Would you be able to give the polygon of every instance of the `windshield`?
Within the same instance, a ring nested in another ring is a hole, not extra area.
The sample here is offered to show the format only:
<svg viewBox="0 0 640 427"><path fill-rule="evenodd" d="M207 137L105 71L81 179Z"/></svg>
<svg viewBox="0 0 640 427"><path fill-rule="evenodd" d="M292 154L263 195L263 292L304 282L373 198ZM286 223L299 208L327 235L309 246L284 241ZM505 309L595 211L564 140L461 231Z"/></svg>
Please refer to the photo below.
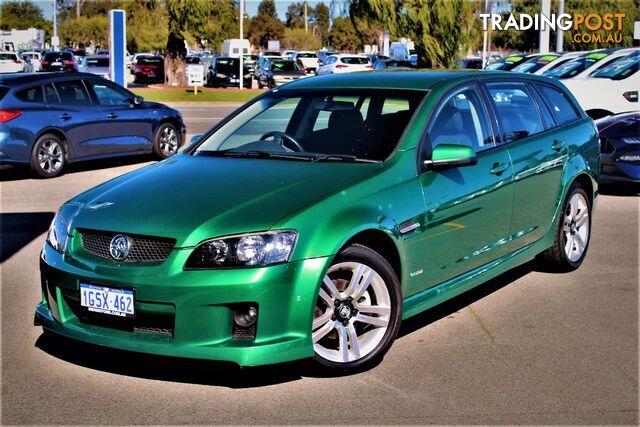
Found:
<svg viewBox="0 0 640 427"><path fill-rule="evenodd" d="M87 67L109 67L109 58L85 58L85 64L83 64Z"/></svg>
<svg viewBox="0 0 640 427"><path fill-rule="evenodd" d="M568 61L553 69L545 72L544 75L564 79L573 77L590 67L597 62L605 58L609 54L605 53L594 53Z"/></svg>
<svg viewBox="0 0 640 427"><path fill-rule="evenodd" d="M328 90L300 91L289 90L270 93L249 106L202 142L195 151L193 155L212 155L242 157L287 158L302 161L382 161L392 153L409 121L426 92L418 91L349 90Z"/></svg>
<svg viewBox="0 0 640 427"><path fill-rule="evenodd" d="M556 55L543 55L545 56L536 57L521 63L511 70L515 72L526 73L534 73L543 67L552 62L556 60L560 56Z"/></svg>
<svg viewBox="0 0 640 427"><path fill-rule="evenodd" d="M154 65L158 65L162 63L163 59L159 57L140 57L137 59L137 63L141 65L149 65L153 64Z"/></svg>
<svg viewBox="0 0 640 427"><path fill-rule="evenodd" d="M635 54L617 58L607 64L592 75L595 78L606 78L614 80L622 80L637 72L639 68L640 60L640 54Z"/></svg>
<svg viewBox="0 0 640 427"><path fill-rule="evenodd" d="M495 71L500 70L510 70L524 60L524 56L511 56L504 59L503 61L495 62L486 66L484 70L491 70Z"/></svg>
<svg viewBox="0 0 640 427"><path fill-rule="evenodd" d="M287 72L301 71L302 69L296 62L292 61L273 61L270 66L270 70L274 71Z"/></svg>

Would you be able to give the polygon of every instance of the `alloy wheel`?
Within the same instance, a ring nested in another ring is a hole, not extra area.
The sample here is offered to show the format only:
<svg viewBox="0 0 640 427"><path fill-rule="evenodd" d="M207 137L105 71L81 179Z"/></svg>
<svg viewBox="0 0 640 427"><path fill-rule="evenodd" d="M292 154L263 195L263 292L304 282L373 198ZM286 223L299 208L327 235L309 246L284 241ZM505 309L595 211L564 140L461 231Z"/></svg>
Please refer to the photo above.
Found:
<svg viewBox="0 0 640 427"><path fill-rule="evenodd" d="M565 254L571 262L576 262L580 260L586 250L589 239L590 225L589 206L587 201L581 193L573 193L566 208L563 226L564 242L564 248Z"/></svg>
<svg viewBox="0 0 640 427"><path fill-rule="evenodd" d="M64 159L64 152L59 142L52 139L47 139L40 144L37 151L37 159L41 170L48 174L53 174L57 172L62 168Z"/></svg>
<svg viewBox="0 0 640 427"><path fill-rule="evenodd" d="M353 362L363 358L372 352L382 341L389 325L392 310L390 293L383 279L373 268L358 262L341 262L330 267L320 288L315 309L312 330L312 339L316 355L330 362L341 363Z"/></svg>
<svg viewBox="0 0 640 427"><path fill-rule="evenodd" d="M160 137L159 146L162 153L165 157L171 156L177 152L178 148L178 137L176 132L174 128L170 126L166 126L161 130Z"/></svg>

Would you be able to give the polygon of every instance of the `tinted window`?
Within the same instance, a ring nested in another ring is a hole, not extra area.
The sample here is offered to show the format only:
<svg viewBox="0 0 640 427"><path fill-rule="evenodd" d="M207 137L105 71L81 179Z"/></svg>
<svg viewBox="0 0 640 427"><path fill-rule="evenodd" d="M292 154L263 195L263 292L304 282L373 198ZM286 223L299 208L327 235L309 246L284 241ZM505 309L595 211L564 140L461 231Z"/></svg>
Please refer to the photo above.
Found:
<svg viewBox="0 0 640 427"><path fill-rule="evenodd" d="M43 102L43 94L41 86L37 86L32 88L26 89L16 93L16 97L22 101L29 102Z"/></svg>
<svg viewBox="0 0 640 427"><path fill-rule="evenodd" d="M514 141L541 132L544 128L536 107L527 90L524 84L520 83L488 83L487 87L498 112L504 132L503 138L507 142Z"/></svg>
<svg viewBox="0 0 640 427"><path fill-rule="evenodd" d="M158 65L163 63L163 59L159 57L151 57L145 56L147 57L140 57L137 59L137 63L142 65L145 64L154 64Z"/></svg>
<svg viewBox="0 0 640 427"><path fill-rule="evenodd" d="M185 60L187 64L200 64L201 62L200 58L198 57L186 57Z"/></svg>
<svg viewBox="0 0 640 427"><path fill-rule="evenodd" d="M77 80L73 81L56 82L55 85L62 104L77 105L91 105L89 97L81 81Z"/></svg>
<svg viewBox="0 0 640 427"><path fill-rule="evenodd" d="M17 56L15 54L9 53L0 53L0 60L11 60L13 61L17 60Z"/></svg>
<svg viewBox="0 0 640 427"><path fill-rule="evenodd" d="M51 62L57 61L72 60L73 58L72 54L68 52L49 52L45 55L44 60Z"/></svg>
<svg viewBox="0 0 640 427"><path fill-rule="evenodd" d="M366 58L356 57L345 57L341 58L341 61L346 64L354 64L359 65L368 64L369 62L370 61Z"/></svg>
<svg viewBox="0 0 640 427"><path fill-rule="evenodd" d="M433 147L442 144L453 144L470 146L478 151L492 147L493 143L485 109L480 97L474 87L466 87L450 96L440 107L429 129L429 136Z"/></svg>
<svg viewBox="0 0 640 427"><path fill-rule="evenodd" d="M291 61L275 61L271 63L270 69L274 71L280 71L284 72L299 71L301 70L300 66L295 62Z"/></svg>
<svg viewBox="0 0 640 427"><path fill-rule="evenodd" d="M314 53L298 53L297 56L299 58L315 58L318 56Z"/></svg>
<svg viewBox="0 0 640 427"><path fill-rule="evenodd" d="M575 120L579 118L579 115L573 107L570 101L566 96L566 95L559 90L546 85L540 85L539 87L544 98L549 105L558 124L564 124Z"/></svg>
<svg viewBox="0 0 640 427"><path fill-rule="evenodd" d="M216 67L217 71L222 73L229 72L239 72L239 59L231 58L220 59L216 60Z"/></svg>
<svg viewBox="0 0 640 427"><path fill-rule="evenodd" d="M88 67L109 67L109 58L86 58L85 61L84 65Z"/></svg>
<svg viewBox="0 0 640 427"><path fill-rule="evenodd" d="M47 104L60 104L60 102L58 96L55 91L55 90L51 84L47 84L46 86L45 84L45 95Z"/></svg>
<svg viewBox="0 0 640 427"><path fill-rule="evenodd" d="M118 89L109 84L103 82L97 81L92 81L91 85L98 101L99 105L109 105L111 106L127 104L129 102L130 96L128 93Z"/></svg>

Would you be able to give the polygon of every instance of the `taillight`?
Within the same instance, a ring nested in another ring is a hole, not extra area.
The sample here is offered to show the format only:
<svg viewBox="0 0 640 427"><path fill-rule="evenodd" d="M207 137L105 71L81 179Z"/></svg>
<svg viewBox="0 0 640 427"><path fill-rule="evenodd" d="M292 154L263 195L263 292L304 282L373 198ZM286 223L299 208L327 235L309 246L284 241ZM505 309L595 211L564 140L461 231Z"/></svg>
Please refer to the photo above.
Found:
<svg viewBox="0 0 640 427"><path fill-rule="evenodd" d="M70 60L65 60L64 64L65 63L67 65L73 65L74 63L74 61Z"/></svg>
<svg viewBox="0 0 640 427"><path fill-rule="evenodd" d="M17 117L22 114L22 111L18 110L0 110L0 123L4 123L9 121Z"/></svg>
<svg viewBox="0 0 640 427"><path fill-rule="evenodd" d="M49 63L48 61L42 60L41 63L41 65L48 65Z"/></svg>
<svg viewBox="0 0 640 427"><path fill-rule="evenodd" d="M365 68L368 69L373 69L373 66L371 65L366 65Z"/></svg>
<svg viewBox="0 0 640 427"><path fill-rule="evenodd" d="M343 65L339 64L340 65L336 65L335 68L340 69L344 69L349 67L347 65Z"/></svg>
<svg viewBox="0 0 640 427"><path fill-rule="evenodd" d="M20 61L18 59L14 59L14 61L13 62L17 64L20 64Z"/></svg>

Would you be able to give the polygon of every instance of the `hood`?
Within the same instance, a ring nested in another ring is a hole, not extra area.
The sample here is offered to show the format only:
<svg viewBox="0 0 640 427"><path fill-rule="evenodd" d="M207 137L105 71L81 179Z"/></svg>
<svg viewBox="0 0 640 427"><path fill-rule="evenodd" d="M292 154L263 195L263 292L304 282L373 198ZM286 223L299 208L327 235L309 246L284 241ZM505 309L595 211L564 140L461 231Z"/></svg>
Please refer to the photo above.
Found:
<svg viewBox="0 0 640 427"><path fill-rule="evenodd" d="M78 196L72 200L82 206L71 224L72 228L87 228L107 231L175 238L177 247L193 246L206 238L242 233L268 230L278 221L295 210L345 188L351 183L379 169L380 163L340 163L326 162L318 163L284 160L240 158L197 157L186 155L178 155L167 160L138 170L102 184Z"/></svg>

